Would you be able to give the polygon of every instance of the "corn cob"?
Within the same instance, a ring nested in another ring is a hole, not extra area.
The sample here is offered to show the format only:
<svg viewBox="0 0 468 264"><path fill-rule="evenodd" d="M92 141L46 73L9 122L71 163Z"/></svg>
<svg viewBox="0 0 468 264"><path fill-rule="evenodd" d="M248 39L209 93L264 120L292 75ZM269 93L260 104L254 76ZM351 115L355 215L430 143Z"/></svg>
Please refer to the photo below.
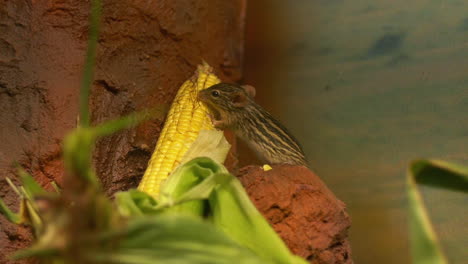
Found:
<svg viewBox="0 0 468 264"><path fill-rule="evenodd" d="M138 189L147 193L156 198L159 195L160 185L172 172L180 163L182 158L190 146L195 141L201 129L213 130L214 128L209 117L207 108L197 100L197 92L220 82L218 78L212 73L212 69L208 64L204 63L203 65L199 65L196 73L180 87L178 92L172 104L156 146Z"/></svg>

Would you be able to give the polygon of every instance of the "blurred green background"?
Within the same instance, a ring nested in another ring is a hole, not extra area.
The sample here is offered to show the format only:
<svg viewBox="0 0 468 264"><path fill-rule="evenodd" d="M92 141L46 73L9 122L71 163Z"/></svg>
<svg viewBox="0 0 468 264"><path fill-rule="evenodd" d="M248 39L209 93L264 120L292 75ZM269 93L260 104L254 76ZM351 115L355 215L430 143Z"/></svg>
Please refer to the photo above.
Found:
<svg viewBox="0 0 468 264"><path fill-rule="evenodd" d="M418 158L437 158L468 165L468 0L420 0L408 1L360 0L354 1L332 0L298 1L257 0L248 2L244 82L256 86L258 102L280 119L302 143L312 168L347 206L352 218L351 239L354 263L409 263L406 218L405 172L409 161ZM424 194L438 233L451 263L465 263L468 259L468 198L463 195L425 188Z"/></svg>

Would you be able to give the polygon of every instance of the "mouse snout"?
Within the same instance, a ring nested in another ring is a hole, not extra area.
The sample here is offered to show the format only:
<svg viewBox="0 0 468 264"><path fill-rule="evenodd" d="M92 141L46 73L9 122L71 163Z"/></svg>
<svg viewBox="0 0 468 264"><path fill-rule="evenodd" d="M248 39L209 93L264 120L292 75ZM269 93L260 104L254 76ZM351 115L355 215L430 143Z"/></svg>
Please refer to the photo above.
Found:
<svg viewBox="0 0 468 264"><path fill-rule="evenodd" d="M198 100L202 102L207 102L208 99L207 94L205 91L199 91L197 97Z"/></svg>

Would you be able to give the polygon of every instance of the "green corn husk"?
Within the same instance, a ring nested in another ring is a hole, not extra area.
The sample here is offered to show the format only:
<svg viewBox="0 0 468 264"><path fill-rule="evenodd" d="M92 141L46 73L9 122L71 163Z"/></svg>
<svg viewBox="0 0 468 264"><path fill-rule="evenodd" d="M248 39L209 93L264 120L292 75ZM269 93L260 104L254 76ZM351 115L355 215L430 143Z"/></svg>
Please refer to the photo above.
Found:
<svg viewBox="0 0 468 264"><path fill-rule="evenodd" d="M130 215L143 216L148 213L152 215L167 215L167 208L175 207L176 208L186 202L208 200L207 209L210 221L218 230L222 230L229 238L252 251L266 263L307 263L302 259L293 255L252 203L238 180L233 176L227 173L225 168L221 165L208 158L203 157L193 159L179 168L170 176L178 179L177 184L184 186L184 190L173 196L169 196L165 202L158 203L150 195L134 191L117 193L117 203L120 211ZM201 179L198 184L191 185L193 178ZM184 214L184 210L177 210L178 215ZM186 179L191 184L183 184ZM192 213L191 209L184 208ZM197 215L201 219L203 215Z"/></svg>

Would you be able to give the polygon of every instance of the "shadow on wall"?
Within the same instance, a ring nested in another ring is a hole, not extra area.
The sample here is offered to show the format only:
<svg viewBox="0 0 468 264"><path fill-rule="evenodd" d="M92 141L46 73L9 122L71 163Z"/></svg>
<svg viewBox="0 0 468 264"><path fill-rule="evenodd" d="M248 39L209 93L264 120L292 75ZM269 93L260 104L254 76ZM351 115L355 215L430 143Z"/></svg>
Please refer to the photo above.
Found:
<svg viewBox="0 0 468 264"><path fill-rule="evenodd" d="M242 83L253 85L256 89L256 94L255 101L264 107L274 116L278 118L281 108L281 98L284 94L283 91L277 91L278 83L285 79L283 75L285 68L278 65L287 65L290 58L287 53L289 44L288 36L291 34L290 29L280 4L273 4L267 0L260 0L258 1L249 1L247 9L246 24L245 55L244 61L243 78ZM242 141L238 145L239 161L240 166L248 165L253 163L260 164L260 162Z"/></svg>

